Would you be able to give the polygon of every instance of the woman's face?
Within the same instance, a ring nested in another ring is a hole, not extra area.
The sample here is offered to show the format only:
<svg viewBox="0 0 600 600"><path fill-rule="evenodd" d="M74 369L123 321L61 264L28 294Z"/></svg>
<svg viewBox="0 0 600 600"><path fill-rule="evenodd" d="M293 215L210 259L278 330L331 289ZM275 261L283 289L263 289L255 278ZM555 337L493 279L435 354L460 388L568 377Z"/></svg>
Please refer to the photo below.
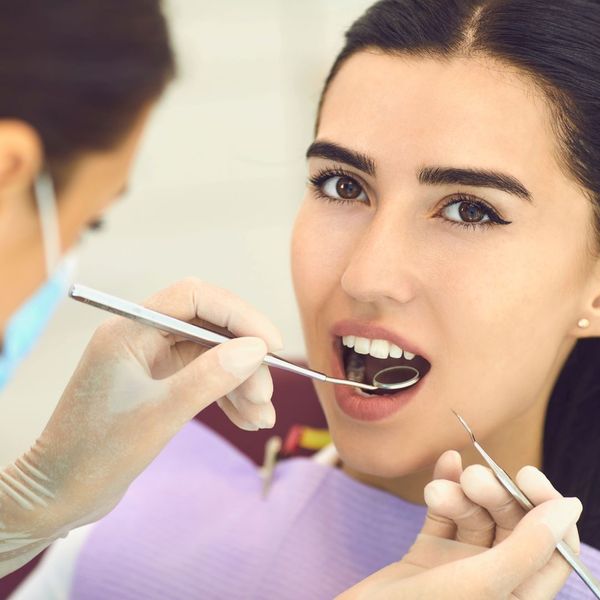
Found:
<svg viewBox="0 0 600 600"><path fill-rule="evenodd" d="M293 273L311 367L342 378L351 361L355 378L392 363L432 367L416 386L393 397L363 397L352 389L318 383L317 389L336 445L345 463L360 472L385 477L399 477L427 467L447 448L463 448L468 440L450 410L462 413L482 440L532 411L541 414L554 380L575 341L578 321L595 263L590 252L592 211L588 200L559 164L549 108L534 86L522 75L491 61L458 58L448 62L361 52L348 60L334 79L324 99L316 141L308 153L310 183L296 222L292 247ZM402 347L403 359L375 358L398 354Z"/></svg>

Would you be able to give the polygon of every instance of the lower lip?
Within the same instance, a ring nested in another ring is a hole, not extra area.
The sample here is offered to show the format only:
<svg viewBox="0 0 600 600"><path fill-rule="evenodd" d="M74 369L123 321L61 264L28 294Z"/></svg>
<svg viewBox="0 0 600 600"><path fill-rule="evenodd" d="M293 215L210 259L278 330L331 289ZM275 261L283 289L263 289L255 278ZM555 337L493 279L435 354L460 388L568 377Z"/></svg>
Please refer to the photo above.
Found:
<svg viewBox="0 0 600 600"><path fill-rule="evenodd" d="M422 386L423 379L413 386L393 395L377 396L365 396L357 392L356 388L340 385L334 385L336 402L341 410L348 416L357 420L371 422L383 420L397 413L416 396ZM335 358L333 366L333 376L337 378L346 378L339 353L335 350Z"/></svg>

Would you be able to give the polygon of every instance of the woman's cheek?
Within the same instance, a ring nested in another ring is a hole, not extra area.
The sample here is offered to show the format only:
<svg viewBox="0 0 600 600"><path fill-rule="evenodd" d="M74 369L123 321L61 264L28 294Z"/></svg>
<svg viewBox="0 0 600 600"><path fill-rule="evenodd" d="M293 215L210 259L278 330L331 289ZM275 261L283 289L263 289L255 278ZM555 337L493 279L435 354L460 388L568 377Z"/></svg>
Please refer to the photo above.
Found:
<svg viewBox="0 0 600 600"><path fill-rule="evenodd" d="M342 276L351 258L352 252L360 237L360 223L350 215L348 208L325 205L310 197L304 203L296 219L292 239L292 274L297 296L302 308L308 295L312 301L322 300L327 296L340 284Z"/></svg>

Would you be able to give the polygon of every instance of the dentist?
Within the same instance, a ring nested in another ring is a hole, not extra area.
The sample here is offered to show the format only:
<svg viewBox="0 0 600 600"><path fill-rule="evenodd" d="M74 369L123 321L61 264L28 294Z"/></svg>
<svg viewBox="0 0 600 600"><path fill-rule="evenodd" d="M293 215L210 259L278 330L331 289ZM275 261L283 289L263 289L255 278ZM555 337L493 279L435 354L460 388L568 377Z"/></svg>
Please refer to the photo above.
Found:
<svg viewBox="0 0 600 600"><path fill-rule="evenodd" d="M0 1L0 223L0 402L19 402L1 391L37 338L68 286L72 254L83 231L99 219L126 186L127 175L150 111L175 73L174 59L159 0L79 0L75 3L64 0L30 0L23 2ZM204 352L199 347L129 321L113 318L97 330L45 429L29 451L0 473L0 577L20 567L60 536L109 512L119 501L131 483L187 421L215 400L236 425L248 430L272 427L276 416L271 401L272 383L267 369L260 366L265 353L282 347L279 332L266 318L229 293L190 278L152 297L146 305L184 320L200 319L227 328L240 338ZM11 423L0 422L0 439Z"/></svg>

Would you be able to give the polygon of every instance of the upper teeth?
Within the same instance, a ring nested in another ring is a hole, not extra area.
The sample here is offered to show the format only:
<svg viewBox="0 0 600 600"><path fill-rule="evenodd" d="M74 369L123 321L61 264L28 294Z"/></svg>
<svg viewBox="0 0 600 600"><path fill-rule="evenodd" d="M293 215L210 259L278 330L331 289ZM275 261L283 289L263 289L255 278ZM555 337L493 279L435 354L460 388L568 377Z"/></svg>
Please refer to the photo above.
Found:
<svg viewBox="0 0 600 600"><path fill-rule="evenodd" d="M412 360L415 355L407 351L403 351L403 349L396 345L391 343L387 340L377 339L372 340L367 338L360 337L349 335L351 336L343 336L342 340L344 347L353 348L356 353L365 355L369 354L375 358L386 359L389 357L396 358L402 358L403 354L405 359Z"/></svg>

